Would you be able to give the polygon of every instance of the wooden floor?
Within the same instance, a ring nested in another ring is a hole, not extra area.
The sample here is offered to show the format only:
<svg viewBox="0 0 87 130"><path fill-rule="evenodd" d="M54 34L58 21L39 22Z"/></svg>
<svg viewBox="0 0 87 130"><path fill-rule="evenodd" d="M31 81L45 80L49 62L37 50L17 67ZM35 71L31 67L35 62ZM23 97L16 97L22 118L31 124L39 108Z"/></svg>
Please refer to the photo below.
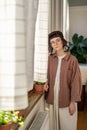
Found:
<svg viewBox="0 0 87 130"><path fill-rule="evenodd" d="M78 129L76 130L87 130L87 105L86 103L84 110L85 111L79 111L78 116Z"/></svg>

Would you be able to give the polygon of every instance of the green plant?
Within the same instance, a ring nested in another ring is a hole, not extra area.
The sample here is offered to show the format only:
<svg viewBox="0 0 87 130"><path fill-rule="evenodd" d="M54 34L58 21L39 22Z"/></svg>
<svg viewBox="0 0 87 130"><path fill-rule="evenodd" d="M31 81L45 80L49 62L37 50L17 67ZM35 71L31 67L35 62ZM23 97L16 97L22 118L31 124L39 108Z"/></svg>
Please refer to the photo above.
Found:
<svg viewBox="0 0 87 130"><path fill-rule="evenodd" d="M46 83L44 82L34 81L34 84L40 85L44 85Z"/></svg>
<svg viewBox="0 0 87 130"><path fill-rule="evenodd" d="M72 37L72 42L69 42L69 45L71 54L72 54L77 58L79 63L86 63L87 61L87 38L83 38L85 37L81 35L79 37L77 33L75 33Z"/></svg>
<svg viewBox="0 0 87 130"><path fill-rule="evenodd" d="M34 81L34 87L35 93L39 94L43 94L44 92L44 86L45 82Z"/></svg>
<svg viewBox="0 0 87 130"><path fill-rule="evenodd" d="M25 125L24 124L23 117L22 116L18 116L19 112L20 111L0 111L0 127L3 125L9 124L10 122L17 123L21 126Z"/></svg>

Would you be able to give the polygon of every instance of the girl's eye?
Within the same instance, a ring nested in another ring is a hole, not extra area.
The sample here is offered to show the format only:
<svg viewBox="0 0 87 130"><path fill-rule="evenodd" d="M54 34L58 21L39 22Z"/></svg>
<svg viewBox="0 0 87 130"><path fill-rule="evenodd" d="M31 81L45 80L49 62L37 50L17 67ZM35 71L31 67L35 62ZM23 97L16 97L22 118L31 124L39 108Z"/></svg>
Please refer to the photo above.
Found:
<svg viewBox="0 0 87 130"><path fill-rule="evenodd" d="M61 40L57 39L56 42L59 42Z"/></svg>
<svg viewBox="0 0 87 130"><path fill-rule="evenodd" d="M51 42L51 44L55 44L55 42Z"/></svg>

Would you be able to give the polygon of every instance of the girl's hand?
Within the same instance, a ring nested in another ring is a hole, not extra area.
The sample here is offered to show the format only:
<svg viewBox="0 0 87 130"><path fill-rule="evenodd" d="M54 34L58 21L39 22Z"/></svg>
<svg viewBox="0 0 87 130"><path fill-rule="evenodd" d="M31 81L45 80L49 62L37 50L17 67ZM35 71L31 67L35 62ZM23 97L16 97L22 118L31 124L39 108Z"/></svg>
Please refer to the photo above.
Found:
<svg viewBox="0 0 87 130"><path fill-rule="evenodd" d="M75 102L71 102L69 106L69 111L70 115L73 115L75 112L76 111Z"/></svg>
<svg viewBox="0 0 87 130"><path fill-rule="evenodd" d="M48 88L48 84L46 82L44 86L44 91L46 91L47 93L49 86Z"/></svg>

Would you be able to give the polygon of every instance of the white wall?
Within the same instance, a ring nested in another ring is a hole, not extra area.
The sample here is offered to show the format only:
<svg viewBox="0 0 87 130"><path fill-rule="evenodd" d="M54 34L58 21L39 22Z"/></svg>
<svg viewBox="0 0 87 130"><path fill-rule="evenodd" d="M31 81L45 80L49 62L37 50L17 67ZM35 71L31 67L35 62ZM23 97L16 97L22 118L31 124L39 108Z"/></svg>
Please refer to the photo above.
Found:
<svg viewBox="0 0 87 130"><path fill-rule="evenodd" d="M71 39L71 38L74 33L79 33L77 34L82 35L86 37L87 37L87 6L77 6L73 7L70 7L70 41Z"/></svg>

